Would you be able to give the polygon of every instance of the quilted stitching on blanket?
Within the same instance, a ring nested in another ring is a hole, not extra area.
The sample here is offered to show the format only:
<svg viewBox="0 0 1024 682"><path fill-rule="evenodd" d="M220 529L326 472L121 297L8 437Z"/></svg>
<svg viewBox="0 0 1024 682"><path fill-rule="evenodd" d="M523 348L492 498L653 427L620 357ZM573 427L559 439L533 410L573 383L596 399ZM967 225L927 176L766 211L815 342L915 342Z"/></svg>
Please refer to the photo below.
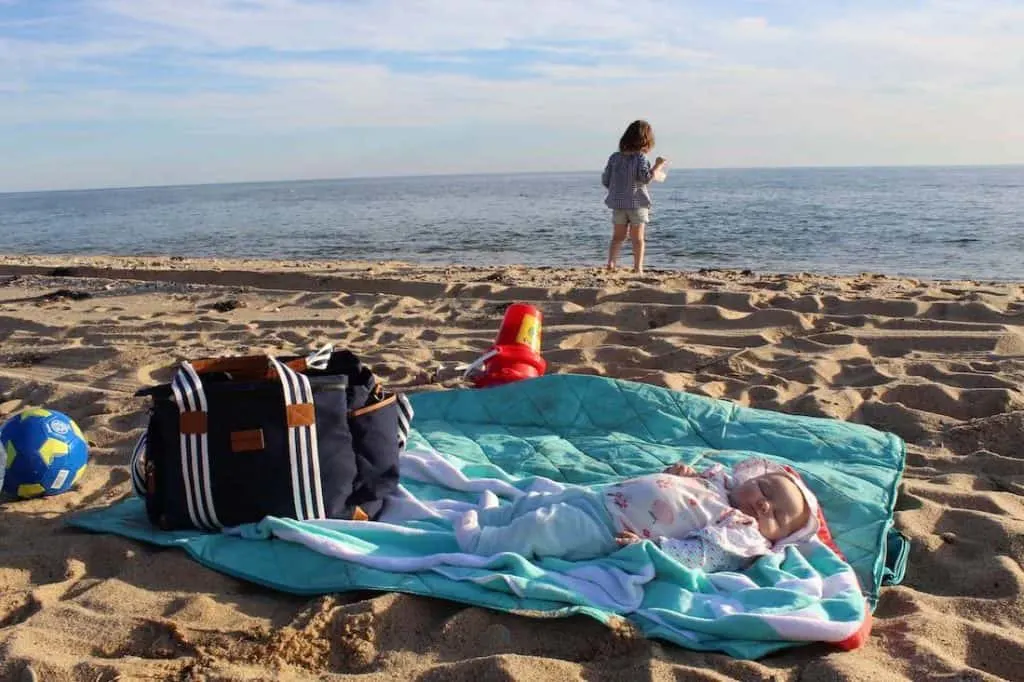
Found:
<svg viewBox="0 0 1024 682"><path fill-rule="evenodd" d="M730 464L757 453L795 466L818 496L837 545L854 568L872 606L877 598L897 485L903 469L905 446L898 437L856 424L741 407L733 403L647 385L583 375L554 375L482 391L464 390L419 394L412 398L416 412L414 437L466 463L465 473L471 476L474 464L492 464L518 477L541 476L573 484L593 484L654 471L678 460L693 464L705 459Z"/></svg>

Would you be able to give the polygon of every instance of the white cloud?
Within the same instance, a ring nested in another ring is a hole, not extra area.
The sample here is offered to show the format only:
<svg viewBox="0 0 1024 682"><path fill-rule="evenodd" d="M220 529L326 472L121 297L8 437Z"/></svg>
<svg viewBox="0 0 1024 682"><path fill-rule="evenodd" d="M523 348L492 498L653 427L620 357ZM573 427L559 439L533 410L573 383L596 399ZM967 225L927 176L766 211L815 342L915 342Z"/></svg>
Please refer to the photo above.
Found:
<svg viewBox="0 0 1024 682"><path fill-rule="evenodd" d="M895 11L882 17L854 16L827 22L818 27L813 37L821 49L820 53L834 62L841 59L874 76L891 78L902 76L932 80L964 78L1007 79L1024 77L1024 7L997 2L985 3L935 2L925 11Z"/></svg>
<svg viewBox="0 0 1024 682"><path fill-rule="evenodd" d="M773 15L767 2L760 15L735 16L716 6L661 0L618 1L523 0L519 4L478 0L377 0L360 2L92 0L77 42L7 38L0 23L0 137L8 126L58 123L150 125L169 135L207 135L213 153L219 137L252 135L268 141L309 130L333 140L350 128L397 128L421 130L424 150L451 126L467 126L500 137L505 129L534 129L553 140L570 133L614 140L626 122L641 115L656 123L660 147L680 165L1002 162L1024 161L1024 139L1019 131L1024 98L1024 7L996 0L975 3L936 1L914 5L858 4L828 16L821 5L789 22ZM487 156L493 170L516 169L527 155L514 141L496 139ZM584 167L607 150L568 146L560 158L564 168ZM403 160L410 172L429 167L431 151ZM186 73L160 93L160 77L178 71ZM75 74L111 74L86 86ZM138 74L138 62L151 65L154 84ZM335 167L338 175L352 172L341 157ZM500 77L487 71L490 62L503 66ZM125 68L125 57L135 58L135 71Z"/></svg>
<svg viewBox="0 0 1024 682"><path fill-rule="evenodd" d="M161 0L96 0L96 7L111 16L162 29L179 40L221 50L255 46L288 51L359 49L416 52L502 49L523 41L632 40L648 35L651 27L644 18L663 13L678 14L666 0L639 0L629 3L618 0L595 0L585 3L562 0L523 0L513 3L466 0L383 0L378 2L314 3L295 0L264 0L242 3L229 0L182 0L172 3Z"/></svg>
<svg viewBox="0 0 1024 682"><path fill-rule="evenodd" d="M746 16L721 27L722 34L730 38L742 40L755 40L759 41L772 40L777 41L794 37L794 30L771 25L768 19L762 16Z"/></svg>
<svg viewBox="0 0 1024 682"><path fill-rule="evenodd" d="M20 73L29 76L70 71L97 70L98 60L111 57L120 57L146 47L144 43L123 41L95 41L72 44L0 38L0 68L5 74Z"/></svg>

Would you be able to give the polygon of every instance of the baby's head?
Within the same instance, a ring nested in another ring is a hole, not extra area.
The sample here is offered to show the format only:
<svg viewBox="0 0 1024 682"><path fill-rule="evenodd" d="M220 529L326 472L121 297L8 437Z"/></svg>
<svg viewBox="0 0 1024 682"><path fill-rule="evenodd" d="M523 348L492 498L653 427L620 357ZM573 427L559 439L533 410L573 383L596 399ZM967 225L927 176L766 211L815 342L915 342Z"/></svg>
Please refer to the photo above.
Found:
<svg viewBox="0 0 1024 682"><path fill-rule="evenodd" d="M755 519L762 535L774 544L784 540L788 542L799 542L817 533L817 503L813 495L799 479L780 466L767 464L767 472L747 478L736 485L729 493L730 504Z"/></svg>

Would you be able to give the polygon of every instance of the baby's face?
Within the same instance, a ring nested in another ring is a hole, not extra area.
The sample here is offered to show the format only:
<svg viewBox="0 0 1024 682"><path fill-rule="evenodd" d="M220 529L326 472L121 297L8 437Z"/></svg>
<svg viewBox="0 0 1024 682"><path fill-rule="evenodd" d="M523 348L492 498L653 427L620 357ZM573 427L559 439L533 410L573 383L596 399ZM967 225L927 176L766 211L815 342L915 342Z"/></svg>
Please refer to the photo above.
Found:
<svg viewBox="0 0 1024 682"><path fill-rule="evenodd" d="M783 474L774 473L751 478L729 492L730 503L741 511L757 520L759 529L762 535L773 542L787 536L801 528L807 523L810 512L801 491L791 479Z"/></svg>

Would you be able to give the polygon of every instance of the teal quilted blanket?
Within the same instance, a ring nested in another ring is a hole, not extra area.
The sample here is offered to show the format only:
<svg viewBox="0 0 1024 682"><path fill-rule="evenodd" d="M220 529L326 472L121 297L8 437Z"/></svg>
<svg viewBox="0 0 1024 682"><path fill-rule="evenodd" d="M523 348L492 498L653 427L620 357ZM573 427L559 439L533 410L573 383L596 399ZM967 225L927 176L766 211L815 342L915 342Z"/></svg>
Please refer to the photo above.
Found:
<svg viewBox="0 0 1024 682"><path fill-rule="evenodd" d="M72 518L71 524L96 531L116 533L165 546L178 545L210 568L291 593L315 594L358 589L392 590L434 596L508 611L559 616L582 613L606 622L626 618L642 633L695 649L720 651L750 659L805 641L847 642L863 635L882 583L901 580L906 556L905 543L892 527L893 504L904 463L904 445L896 436L846 422L774 413L647 385L589 376L552 375L487 390L466 389L421 394L411 397L416 413L408 451L403 457L402 495L393 501L383 523L344 521L299 522L274 518L221 535L159 532L148 525L141 500L134 499ZM762 558L742 573L707 574L682 567L649 542L628 546L608 557L582 562L547 559L532 562L509 553L488 558L461 554L451 532L451 516L473 505L482 490L510 498L532 488L598 484L658 470L677 460L693 464L706 460L729 465L754 454L794 466L818 497L840 554L818 540Z"/></svg>

